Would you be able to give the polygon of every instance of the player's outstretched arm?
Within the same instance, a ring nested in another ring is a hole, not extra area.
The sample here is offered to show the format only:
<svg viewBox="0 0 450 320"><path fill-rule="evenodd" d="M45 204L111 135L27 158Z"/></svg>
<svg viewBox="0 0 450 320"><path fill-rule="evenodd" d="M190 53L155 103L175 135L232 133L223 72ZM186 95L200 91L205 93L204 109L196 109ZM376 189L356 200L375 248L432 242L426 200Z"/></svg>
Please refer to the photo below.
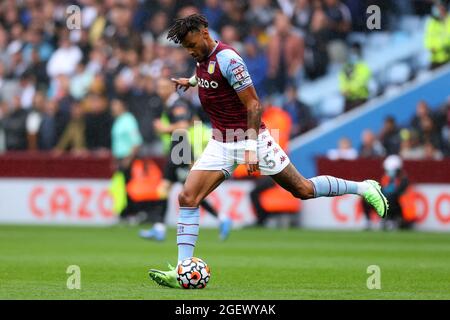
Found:
<svg viewBox="0 0 450 320"><path fill-rule="evenodd" d="M197 80L195 74L193 77L189 78L171 78L171 81L175 83L176 89L183 89L183 91L187 91L190 87L193 87L197 85Z"/></svg>

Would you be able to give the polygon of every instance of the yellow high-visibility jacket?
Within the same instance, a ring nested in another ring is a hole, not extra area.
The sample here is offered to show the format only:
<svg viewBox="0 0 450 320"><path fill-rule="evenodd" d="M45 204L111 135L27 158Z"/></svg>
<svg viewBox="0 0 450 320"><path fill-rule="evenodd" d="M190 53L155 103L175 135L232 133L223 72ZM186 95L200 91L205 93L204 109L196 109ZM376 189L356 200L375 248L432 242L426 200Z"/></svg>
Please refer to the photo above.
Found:
<svg viewBox="0 0 450 320"><path fill-rule="evenodd" d="M364 62L356 62L353 67L353 71L349 76L343 69L339 75L339 87L341 92L346 98L350 100L367 99L369 95L369 91L368 87L371 76L371 71L368 65Z"/></svg>
<svg viewBox="0 0 450 320"><path fill-rule="evenodd" d="M449 14L445 20L441 20L434 18L430 18L427 23L425 31L425 46L431 53L431 61L434 63L445 63L450 61L450 16Z"/></svg>

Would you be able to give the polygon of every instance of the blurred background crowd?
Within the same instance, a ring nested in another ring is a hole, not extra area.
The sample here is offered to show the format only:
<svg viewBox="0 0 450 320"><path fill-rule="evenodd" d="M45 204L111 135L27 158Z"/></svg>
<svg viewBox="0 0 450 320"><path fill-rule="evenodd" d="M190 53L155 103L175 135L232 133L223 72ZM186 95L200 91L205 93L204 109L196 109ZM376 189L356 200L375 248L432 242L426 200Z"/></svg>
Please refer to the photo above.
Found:
<svg viewBox="0 0 450 320"><path fill-rule="evenodd" d="M200 12L208 18L213 37L235 47L245 60L258 93L264 105L279 108L288 114L292 122L290 138L297 137L329 119L331 114L302 99L302 91L333 73L342 103L333 106L333 116L353 110L388 89L376 81L379 75L364 61L369 45L365 40L368 34L388 32L392 34L403 28L398 17L414 17L424 23L424 45L429 51L424 66L431 70L450 61L450 19L447 14L447 2L436 7L436 2L427 0L403 1L375 0L197 0L187 1L165 0L89 0L71 1L5 0L0 2L0 151L21 150L44 150L59 154L66 152L81 155L88 153L108 153L111 148L111 131L114 120L110 102L119 97L136 119L142 139L141 153L145 155L162 155L161 138L154 126L164 110L164 103L157 85L160 78L189 77L194 71L195 63L183 49L166 41L166 32L173 19ZM424 101L418 101L416 115L406 127L397 125L395 118L387 118L381 132L364 131L359 150L355 150L345 137L336 149L329 152L331 158L373 157L399 153L406 158L439 158L450 155L449 139L450 100L437 111L432 113ZM380 30L368 30L366 8L373 4L381 9ZM70 30L67 25L67 7L77 5L81 10L80 29ZM182 96L188 100L193 113L207 123L194 88ZM407 70L397 69L396 75L406 74L404 81L409 81L418 75L414 64L409 64Z"/></svg>

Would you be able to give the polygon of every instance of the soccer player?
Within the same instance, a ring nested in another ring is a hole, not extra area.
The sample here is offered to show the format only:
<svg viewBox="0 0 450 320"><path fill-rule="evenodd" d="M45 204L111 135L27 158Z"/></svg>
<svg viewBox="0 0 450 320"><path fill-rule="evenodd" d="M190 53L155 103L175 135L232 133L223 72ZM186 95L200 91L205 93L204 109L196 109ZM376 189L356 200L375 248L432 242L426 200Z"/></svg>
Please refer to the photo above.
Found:
<svg viewBox="0 0 450 320"><path fill-rule="evenodd" d="M165 123L159 119L155 120L154 124L156 132L163 134L167 133L172 134L178 130L184 130L185 135L181 135L177 141L172 139L169 154L172 155L173 150L177 145L185 140L189 140L187 136L187 130L191 124L192 116L192 112L189 103L178 94L173 86L172 82L166 78L160 78L157 83L157 92L163 101L165 108L165 113L170 123ZM144 238L160 241L165 240L166 234L165 222L167 210L169 200L168 195L174 183L179 182L184 183L190 168L190 163L175 162L171 155L164 169L163 181L160 186L161 193L166 196L166 201L164 201L157 221L151 229L140 230L139 235ZM227 217L220 217L216 209L207 201L204 200L199 203L203 208L220 221L219 227L221 240L225 240L228 237L231 230L231 220Z"/></svg>
<svg viewBox="0 0 450 320"><path fill-rule="evenodd" d="M213 130L213 137L209 142L203 153L193 166L179 195L180 211L177 228L178 262L194 256L194 250L199 230L199 205L205 197L230 176L237 163L245 163L249 174L259 169L262 175L269 175L274 181L297 197L303 200L320 197L332 197L347 194L356 194L362 196L376 211L380 217L385 218L389 206L378 183L372 180L366 180L361 182L349 181L329 176L321 176L305 179L290 162L289 158L274 140L261 120L261 106L244 61L232 47L211 38L208 29L208 22L205 17L199 14L194 14L183 18L177 19L169 29L168 38L176 43L180 43L197 62L196 73L194 77L173 79L176 87L186 90L191 86L199 85L199 96L202 106L211 119ZM161 285L179 289L176 269L169 266L169 271L150 269L149 274L150 278Z"/></svg>

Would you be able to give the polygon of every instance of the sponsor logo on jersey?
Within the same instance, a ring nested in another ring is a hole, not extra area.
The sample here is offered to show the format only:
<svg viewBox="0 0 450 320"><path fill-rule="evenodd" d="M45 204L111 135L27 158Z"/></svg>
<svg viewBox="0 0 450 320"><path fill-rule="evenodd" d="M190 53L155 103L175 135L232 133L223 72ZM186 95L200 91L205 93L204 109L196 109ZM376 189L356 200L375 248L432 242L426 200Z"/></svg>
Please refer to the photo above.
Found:
<svg viewBox="0 0 450 320"><path fill-rule="evenodd" d="M213 74L215 70L216 61L210 61L208 67L207 71L208 71L209 74Z"/></svg>
<svg viewBox="0 0 450 320"><path fill-rule="evenodd" d="M208 89L210 88L214 89L218 88L218 83L216 81L210 80L206 80L202 78L198 78L198 83L199 87Z"/></svg>

